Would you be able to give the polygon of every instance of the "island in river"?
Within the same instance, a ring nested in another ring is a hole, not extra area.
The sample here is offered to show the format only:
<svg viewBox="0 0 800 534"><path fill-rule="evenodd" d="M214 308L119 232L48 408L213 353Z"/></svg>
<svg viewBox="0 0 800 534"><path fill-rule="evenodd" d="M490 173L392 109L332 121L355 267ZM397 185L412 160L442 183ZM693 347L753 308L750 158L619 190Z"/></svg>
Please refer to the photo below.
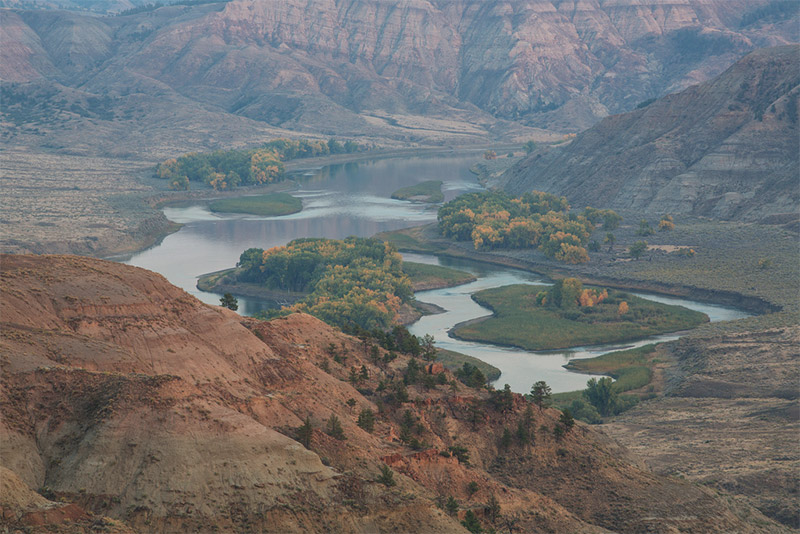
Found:
<svg viewBox="0 0 800 534"><path fill-rule="evenodd" d="M475 301L493 311L493 315L456 325L451 332L453 336L461 339L513 346L533 351L561 349L579 346L623 342L658 334L687 330L709 321L707 314L685 308L644 299L621 291L587 288L574 278L559 280L554 287L535 285L514 285L484 290L472 295ZM576 287L576 294L558 305L546 302L560 285L567 287L570 281Z"/></svg>

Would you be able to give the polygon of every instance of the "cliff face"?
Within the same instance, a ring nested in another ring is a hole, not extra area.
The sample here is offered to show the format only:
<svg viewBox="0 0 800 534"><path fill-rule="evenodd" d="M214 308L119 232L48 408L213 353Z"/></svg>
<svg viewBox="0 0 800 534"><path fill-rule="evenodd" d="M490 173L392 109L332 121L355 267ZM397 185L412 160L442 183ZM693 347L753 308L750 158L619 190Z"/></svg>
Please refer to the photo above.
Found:
<svg viewBox="0 0 800 534"><path fill-rule="evenodd" d="M633 112L609 117L580 135L566 147L535 153L507 172L503 179L507 190L516 192L537 189L566 195L575 206L591 205L641 213L685 213L731 219L758 220L784 214L796 214L800 205L798 185L798 98L800 94L800 46L787 46L757 51L747 56L714 80L666 97Z"/></svg>
<svg viewBox="0 0 800 534"><path fill-rule="evenodd" d="M547 409L525 414L526 402L517 395L501 410L487 400L487 392L436 385L408 385L410 402L399 402L379 385L397 381L410 360L405 356L372 359L370 347L303 314L269 322L245 319L225 309L204 305L149 271L104 261L64 256L3 256L0 298L2 305L0 454L4 483L0 488L0 527L52 529L57 522L63 532L83 532L98 524L85 511L112 517L105 525L122 533L129 528L142 532L229 531L464 532L458 520L470 509L489 527L485 503L495 494L503 515L493 523L526 532L677 532L772 532L777 527L753 510L745 522L715 495L692 484L651 475L602 434L580 423L560 440L552 434L560 412ZM499 446L503 428L515 428L528 417L533 442ZM314 427L308 450L295 440L295 430L308 415ZM374 432L368 433L355 424L360 411L369 408L377 414ZM332 414L341 419L345 442L321 431ZM435 505L451 495L460 502L460 511L451 518ZM376 482L383 465L393 468L396 487ZM424 446L418 452L400 442L399 435L410 432ZM469 464L441 451L461 445L470 456ZM367 374L356 386L348 380L353 368ZM38 489L49 499L71 503L68 507L37 497L28 488ZM345 364L330 359L331 345ZM467 490L470 481L479 484L475 494Z"/></svg>
<svg viewBox="0 0 800 534"><path fill-rule="evenodd" d="M642 100L678 90L718 74L740 56L757 47L783 44L796 39L797 12L791 6L773 15L758 15L769 0L521 1L482 2L477 0L385 2L377 0L319 0L311 3L298 0L235 0L225 3L196 6L171 6L130 16L101 18L42 11L6 11L1 77L6 81L54 80L97 93L125 94L146 81L156 81L162 88L232 113L289 128L338 126L338 130L367 131L388 114L467 114L477 123L492 117L563 130L583 129L605 115L630 109Z"/></svg>

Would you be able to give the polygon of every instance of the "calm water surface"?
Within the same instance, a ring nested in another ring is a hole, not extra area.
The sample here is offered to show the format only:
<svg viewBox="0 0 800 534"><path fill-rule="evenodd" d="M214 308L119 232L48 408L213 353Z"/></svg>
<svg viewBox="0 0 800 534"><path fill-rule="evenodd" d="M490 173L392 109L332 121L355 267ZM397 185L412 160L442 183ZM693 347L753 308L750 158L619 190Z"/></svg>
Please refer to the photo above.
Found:
<svg viewBox="0 0 800 534"><path fill-rule="evenodd" d="M184 224L180 231L167 237L158 245L131 257L125 262L161 273L172 283L209 304L219 304L219 295L196 290L197 278L202 274L233 267L244 249L281 246L298 237L321 237L338 239L350 236L369 237L376 233L436 221L436 206L392 200L389 195L399 188L429 180L442 180L445 199L449 200L462 193L481 189L468 169L478 157L461 155L378 160L325 167L293 176L299 188L291 194L303 199L303 211L290 216L268 217L211 213L204 205L164 209L165 215L172 221ZM405 254L407 260L450 266L471 272L478 277L478 281L458 287L417 293L418 300L436 304L446 309L446 313L424 317L409 328L416 335L433 334L439 347L472 355L501 369L498 385L508 383L514 392L528 392L533 382L544 379L556 392L583 389L589 376L565 370L562 366L571 358L592 357L612 350L679 338L678 334L655 336L627 345L608 345L542 353L536 353L449 338L448 331L454 324L492 313L470 299L472 293L488 288L517 283L544 283L536 274L461 260L440 259L432 256ZM734 319L748 315L737 310L668 297L639 295L660 302L682 305L708 314L712 321ZM240 312L250 316L269 305L254 299L239 298Z"/></svg>

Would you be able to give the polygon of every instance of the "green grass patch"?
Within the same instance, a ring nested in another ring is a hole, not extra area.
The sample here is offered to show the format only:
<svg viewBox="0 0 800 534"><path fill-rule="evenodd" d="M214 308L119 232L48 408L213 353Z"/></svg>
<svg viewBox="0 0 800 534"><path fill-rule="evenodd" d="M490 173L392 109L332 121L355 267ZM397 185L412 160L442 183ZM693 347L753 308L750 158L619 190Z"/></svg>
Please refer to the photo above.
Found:
<svg viewBox="0 0 800 534"><path fill-rule="evenodd" d="M439 348L437 351L437 361L443 364L449 371L454 372L462 367L464 363L468 363L478 368L488 379L493 381L498 379L501 374L501 370L483 361L471 356L457 352Z"/></svg>
<svg viewBox="0 0 800 534"><path fill-rule="evenodd" d="M399 189L392 193L391 198L401 200L413 200L434 203L442 202L444 198L441 188L443 182L440 180L432 180L423 182L410 186Z"/></svg>
<svg viewBox="0 0 800 534"><path fill-rule="evenodd" d="M403 271L411 280L412 286L415 291L456 286L476 280L475 276L466 272L442 266L403 261Z"/></svg>
<svg viewBox="0 0 800 534"><path fill-rule="evenodd" d="M464 324L454 329L454 335L462 339L516 346L528 350L552 350L587 345L628 341L656 334L690 329L708 321L707 315L679 306L667 305L647 300L619 291L609 291L609 297L601 303L591 307L577 307L564 309L550 308L536 304L536 295L541 291L548 290L547 286L512 285L481 291L472 296L475 301L491 309L495 314L489 318ZM623 315L618 315L618 304L623 301L628 304L629 310Z"/></svg>
<svg viewBox="0 0 800 534"><path fill-rule="evenodd" d="M383 241L387 241L395 245L400 251L404 251L424 253L434 253L442 250L442 247L432 244L422 236L423 227L418 226L394 231L385 232L381 232L372 237Z"/></svg>
<svg viewBox="0 0 800 534"><path fill-rule="evenodd" d="M263 216L277 216L288 215L302 211L302 201L298 198L292 196L286 193L271 193L271 194L220 199L214 201L209 204L209 208L212 212L239 213Z"/></svg>

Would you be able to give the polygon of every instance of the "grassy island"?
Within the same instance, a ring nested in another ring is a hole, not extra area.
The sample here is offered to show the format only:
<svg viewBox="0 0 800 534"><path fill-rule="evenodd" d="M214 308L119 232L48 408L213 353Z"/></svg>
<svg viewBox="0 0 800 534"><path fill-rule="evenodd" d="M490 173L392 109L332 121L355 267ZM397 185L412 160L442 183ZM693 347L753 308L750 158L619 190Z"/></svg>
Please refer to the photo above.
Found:
<svg viewBox="0 0 800 534"><path fill-rule="evenodd" d="M467 272L441 266L404 261L402 265L403 272L409 277L414 291L419 291L431 289L436 289L455 286L470 282L475 281L476 277Z"/></svg>
<svg viewBox="0 0 800 534"><path fill-rule="evenodd" d="M442 202L444 198L441 188L443 182L440 180L433 180L419 183L412 186L402 188L392 193L391 198L399 200L407 200L432 203Z"/></svg>
<svg viewBox="0 0 800 534"><path fill-rule="evenodd" d="M281 216L296 213L302 211L302 201L298 198L292 196L286 193L273 193L271 194L239 197L216 200L209 204L209 209L213 212L236 213L249 214L261 216Z"/></svg>
<svg viewBox="0 0 800 534"><path fill-rule="evenodd" d="M523 285L513 285L481 291L473 295L473 300L495 312L492 317L459 325L453 331L453 335L461 339L516 346L529 350L547 350L597 344L627 341L652 335L689 329L708 321L707 315L679 306L667 305L639 298L624 292L583 287L580 281L573 278L557 281L554 287Z"/></svg>

